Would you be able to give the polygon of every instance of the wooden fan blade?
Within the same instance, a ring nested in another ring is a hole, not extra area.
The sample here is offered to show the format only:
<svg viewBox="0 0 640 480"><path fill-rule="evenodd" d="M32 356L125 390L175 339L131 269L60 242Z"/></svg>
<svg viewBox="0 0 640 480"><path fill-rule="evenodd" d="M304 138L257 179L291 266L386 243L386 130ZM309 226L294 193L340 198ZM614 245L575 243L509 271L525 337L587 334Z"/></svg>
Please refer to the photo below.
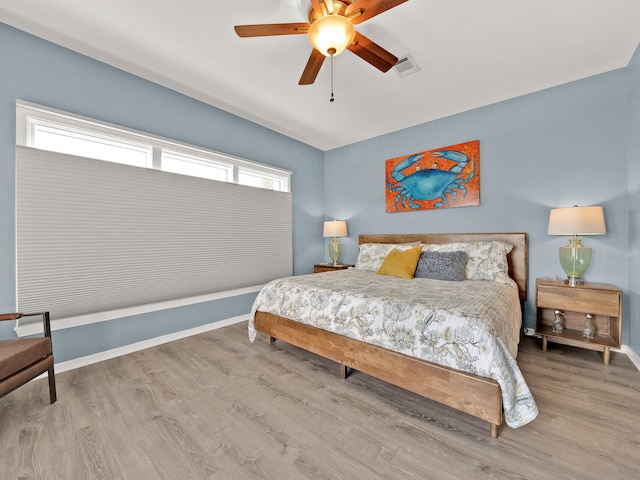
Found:
<svg viewBox="0 0 640 480"><path fill-rule="evenodd" d="M351 19L353 24L358 24L367 20L388 10L408 1L409 0L357 0L346 7L345 16L348 17L359 10L361 14Z"/></svg>
<svg viewBox="0 0 640 480"><path fill-rule="evenodd" d="M234 29L238 36L245 38L246 37L271 36L280 35L305 34L309 31L310 23L285 23L283 24L269 24L247 25L243 25L235 26Z"/></svg>
<svg viewBox="0 0 640 480"><path fill-rule="evenodd" d="M397 63L398 59L397 57L375 43L365 36L356 31L355 39L353 44L347 47L349 51L355 54L376 68L383 72L387 72L391 68Z"/></svg>
<svg viewBox="0 0 640 480"><path fill-rule="evenodd" d="M299 85L306 85L313 84L326 57L316 49L313 49L310 56L302 75L299 81Z"/></svg>

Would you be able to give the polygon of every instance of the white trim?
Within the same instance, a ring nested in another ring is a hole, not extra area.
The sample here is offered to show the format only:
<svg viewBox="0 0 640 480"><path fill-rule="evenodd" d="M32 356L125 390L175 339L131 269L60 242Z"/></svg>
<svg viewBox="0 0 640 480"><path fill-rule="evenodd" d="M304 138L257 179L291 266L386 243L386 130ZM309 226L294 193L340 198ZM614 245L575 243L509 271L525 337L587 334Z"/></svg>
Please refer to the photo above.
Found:
<svg viewBox="0 0 640 480"><path fill-rule="evenodd" d="M185 306L228 298L251 293L259 292L263 285L257 285L248 287L181 299L172 300L108 311L66 318L56 319L51 319L51 329L54 331L86 325L142 314L173 308ZM41 321L24 325L17 324L14 329L18 337L34 335L43 333L43 327Z"/></svg>
<svg viewBox="0 0 640 480"><path fill-rule="evenodd" d="M98 353L55 364L55 373L57 374L121 356L184 338L214 330L249 320L249 314L247 314L207 324L197 327L149 339ZM46 377L46 371L45 373L36 378Z"/></svg>
<svg viewBox="0 0 640 480"><path fill-rule="evenodd" d="M624 347L623 345L623 351L634 365L639 372L640 370L640 356L633 351L629 346L625 345Z"/></svg>

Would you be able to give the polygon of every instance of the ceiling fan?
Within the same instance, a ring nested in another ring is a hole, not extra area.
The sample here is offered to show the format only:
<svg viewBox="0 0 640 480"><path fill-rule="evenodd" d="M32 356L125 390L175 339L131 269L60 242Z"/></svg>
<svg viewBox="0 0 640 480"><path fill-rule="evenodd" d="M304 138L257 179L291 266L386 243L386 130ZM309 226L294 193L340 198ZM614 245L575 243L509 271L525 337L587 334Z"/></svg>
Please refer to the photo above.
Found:
<svg viewBox="0 0 640 480"><path fill-rule="evenodd" d="M311 5L308 13L309 23L296 23L241 25L233 27L239 37L250 37L299 34L307 34L313 49L299 82L299 86L313 84L326 57L338 55L346 48L382 72L386 72L396 64L398 58L363 35L356 31L354 26L403 3L408 0L311 0Z"/></svg>

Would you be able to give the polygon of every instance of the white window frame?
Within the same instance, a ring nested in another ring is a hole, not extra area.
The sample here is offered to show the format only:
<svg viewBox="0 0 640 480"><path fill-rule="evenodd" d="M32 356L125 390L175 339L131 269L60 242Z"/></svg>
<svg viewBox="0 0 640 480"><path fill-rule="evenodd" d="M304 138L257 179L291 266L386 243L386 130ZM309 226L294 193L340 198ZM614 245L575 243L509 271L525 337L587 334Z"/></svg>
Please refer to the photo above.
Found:
<svg viewBox="0 0 640 480"><path fill-rule="evenodd" d="M164 150L195 159L203 163L210 163L215 166L229 168L231 173L228 177L229 183L238 183L239 171L243 170L263 177L268 180L276 180L282 188L277 191L290 192L290 183L291 171L230 155L147 133L43 106L21 100L16 100L16 145L37 148L35 144L35 129L37 125L57 127L66 132L81 132L106 142L116 141L124 145L128 144L135 148L151 147L152 157L146 166L155 169L162 170L162 151Z"/></svg>

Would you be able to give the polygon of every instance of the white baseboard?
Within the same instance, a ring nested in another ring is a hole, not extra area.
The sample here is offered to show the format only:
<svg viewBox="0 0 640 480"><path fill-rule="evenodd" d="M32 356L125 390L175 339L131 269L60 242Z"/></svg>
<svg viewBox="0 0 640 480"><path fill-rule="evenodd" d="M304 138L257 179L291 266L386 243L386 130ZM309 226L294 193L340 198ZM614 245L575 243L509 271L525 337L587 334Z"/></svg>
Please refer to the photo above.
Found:
<svg viewBox="0 0 640 480"><path fill-rule="evenodd" d="M632 349L627 346L625 346L624 350L623 350L634 365L640 372L640 356L633 351Z"/></svg>
<svg viewBox="0 0 640 480"><path fill-rule="evenodd" d="M202 333L249 320L249 315L247 314L219 321L193 328L153 338L139 342L71 360L55 364L55 372L56 374L82 367L152 347L173 341ZM40 376L46 376L46 373Z"/></svg>

